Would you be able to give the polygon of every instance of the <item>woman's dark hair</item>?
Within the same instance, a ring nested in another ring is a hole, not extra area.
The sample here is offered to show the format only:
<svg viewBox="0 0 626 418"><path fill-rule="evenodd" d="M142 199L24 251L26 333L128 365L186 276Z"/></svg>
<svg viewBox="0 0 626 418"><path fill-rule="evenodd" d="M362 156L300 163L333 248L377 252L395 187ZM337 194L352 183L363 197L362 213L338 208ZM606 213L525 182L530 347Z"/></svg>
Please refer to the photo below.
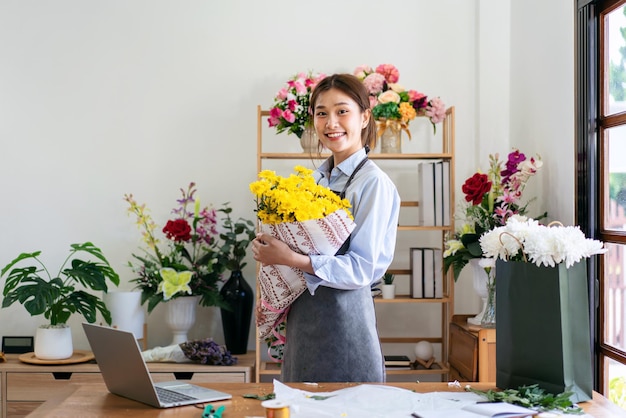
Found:
<svg viewBox="0 0 626 418"><path fill-rule="evenodd" d="M310 100L310 117L313 118L313 112L317 101L320 94L334 88L349 96L358 105L362 112L364 112L370 109L369 92L360 80L356 77L350 74L335 74L326 77L318 83L312 92ZM371 150L376 146L377 133L375 121L370 117L369 123L363 128L361 134L363 146L368 146Z"/></svg>

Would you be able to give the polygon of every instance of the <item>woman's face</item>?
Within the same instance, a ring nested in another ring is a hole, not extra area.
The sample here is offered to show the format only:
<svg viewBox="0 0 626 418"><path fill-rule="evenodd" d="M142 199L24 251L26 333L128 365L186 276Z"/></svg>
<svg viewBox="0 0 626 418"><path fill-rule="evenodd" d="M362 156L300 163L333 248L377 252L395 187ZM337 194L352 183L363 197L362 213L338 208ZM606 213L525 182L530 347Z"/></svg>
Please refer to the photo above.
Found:
<svg viewBox="0 0 626 418"><path fill-rule="evenodd" d="M356 102L339 90L334 88L320 94L313 108L314 124L317 134L323 145L333 153L335 166L363 147L361 135L362 130L369 122L371 111L362 112Z"/></svg>

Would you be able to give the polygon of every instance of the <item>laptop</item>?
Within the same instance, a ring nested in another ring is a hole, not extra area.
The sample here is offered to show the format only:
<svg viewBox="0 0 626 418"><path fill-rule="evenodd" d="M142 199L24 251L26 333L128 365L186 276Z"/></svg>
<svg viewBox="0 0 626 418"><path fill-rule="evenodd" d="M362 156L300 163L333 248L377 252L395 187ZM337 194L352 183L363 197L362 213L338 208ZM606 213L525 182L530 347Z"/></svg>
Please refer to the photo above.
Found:
<svg viewBox="0 0 626 418"><path fill-rule="evenodd" d="M224 400L233 398L230 394L180 381L159 382L155 384L144 361L137 341L133 333L105 326L83 323L83 327L107 388L111 393L147 404L159 408L165 408Z"/></svg>

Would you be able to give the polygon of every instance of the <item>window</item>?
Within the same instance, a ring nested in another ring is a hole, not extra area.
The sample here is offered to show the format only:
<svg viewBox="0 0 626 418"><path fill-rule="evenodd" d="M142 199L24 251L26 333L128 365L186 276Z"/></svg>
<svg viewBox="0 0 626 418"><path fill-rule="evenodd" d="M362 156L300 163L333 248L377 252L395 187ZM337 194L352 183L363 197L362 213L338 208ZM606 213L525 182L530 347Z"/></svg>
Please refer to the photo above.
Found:
<svg viewBox="0 0 626 418"><path fill-rule="evenodd" d="M595 327L597 380L595 385L599 391L626 409L626 201L626 0L578 0L577 37L578 41L577 102L577 221L587 234L606 243L609 252L590 265L593 277L597 278L598 292L594 284L590 285L591 301L599 300L598 306L592 313Z"/></svg>

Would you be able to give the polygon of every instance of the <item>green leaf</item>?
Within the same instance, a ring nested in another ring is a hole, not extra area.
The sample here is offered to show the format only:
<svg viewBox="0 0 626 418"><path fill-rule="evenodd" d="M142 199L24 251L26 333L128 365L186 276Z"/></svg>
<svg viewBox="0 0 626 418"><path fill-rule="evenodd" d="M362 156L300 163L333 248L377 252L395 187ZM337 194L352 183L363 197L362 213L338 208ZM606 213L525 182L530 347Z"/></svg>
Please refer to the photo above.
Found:
<svg viewBox="0 0 626 418"><path fill-rule="evenodd" d="M568 414L574 414L579 415L584 413L582 409L571 401L572 392L565 392L555 395L548 393L536 384L532 385L522 386L517 389L508 389L500 391L491 390L485 391L474 389L469 386L465 389L484 397L489 401L495 401L506 402L522 406L527 408L534 409L540 412L558 410Z"/></svg>
<svg viewBox="0 0 626 418"><path fill-rule="evenodd" d="M107 279L117 286L119 282L119 276L111 267L99 248L95 247L91 242L80 244L71 244L70 254L62 264L58 277L51 278L47 269L38 258L42 251L23 253L2 269L2 275L8 272L3 292L4 298L1 307L7 307L17 302L21 303L28 312L33 316L42 314L53 325L65 323L73 313L79 312L90 322L96 322L96 312L101 312L108 324L111 320L110 313L99 297L81 290L77 291L74 285L79 284L88 289L95 291L108 291ZM32 258L44 268L39 270L37 266L15 267L17 263ZM96 258L96 262L72 258L79 252L84 252ZM71 260L71 267L64 268L65 264ZM46 277L41 277L40 272L45 272Z"/></svg>
<svg viewBox="0 0 626 418"><path fill-rule="evenodd" d="M35 251L37 252L29 253L22 253L3 268L0 273L0 277L4 276L5 273L12 267L19 262L25 259L31 258L35 258L41 254L41 251Z"/></svg>

